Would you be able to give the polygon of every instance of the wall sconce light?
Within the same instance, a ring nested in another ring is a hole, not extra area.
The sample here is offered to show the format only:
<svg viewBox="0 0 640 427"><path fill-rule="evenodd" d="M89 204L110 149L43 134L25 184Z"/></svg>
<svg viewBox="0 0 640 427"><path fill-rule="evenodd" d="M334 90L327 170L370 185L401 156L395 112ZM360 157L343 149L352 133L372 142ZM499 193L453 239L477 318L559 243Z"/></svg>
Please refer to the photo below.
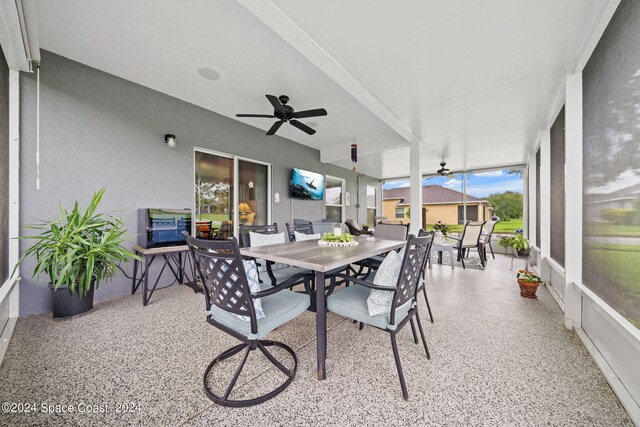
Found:
<svg viewBox="0 0 640 427"><path fill-rule="evenodd" d="M176 148L176 139L175 135L171 134L165 134L164 138L166 143L169 148Z"/></svg>

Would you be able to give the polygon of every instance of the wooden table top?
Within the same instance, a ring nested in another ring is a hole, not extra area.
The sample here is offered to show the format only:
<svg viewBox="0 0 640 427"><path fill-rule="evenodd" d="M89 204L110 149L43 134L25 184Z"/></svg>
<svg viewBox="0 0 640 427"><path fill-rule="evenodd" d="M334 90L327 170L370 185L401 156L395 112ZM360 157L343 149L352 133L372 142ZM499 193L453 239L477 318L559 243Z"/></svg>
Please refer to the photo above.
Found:
<svg viewBox="0 0 640 427"><path fill-rule="evenodd" d="M294 266L321 272L325 272L392 250L401 248L406 245L406 241L389 240L364 236L360 236L355 238L359 242L359 246L343 247L331 247L319 246L317 240L304 241L246 248L240 248L242 255L256 258L265 259L269 261L285 263Z"/></svg>

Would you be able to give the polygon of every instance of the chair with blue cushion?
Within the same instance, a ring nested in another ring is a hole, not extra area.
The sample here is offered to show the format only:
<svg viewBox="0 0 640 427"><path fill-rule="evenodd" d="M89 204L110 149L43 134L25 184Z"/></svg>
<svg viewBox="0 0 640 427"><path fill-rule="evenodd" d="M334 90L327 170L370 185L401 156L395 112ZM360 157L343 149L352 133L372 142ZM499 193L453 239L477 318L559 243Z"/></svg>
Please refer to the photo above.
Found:
<svg viewBox="0 0 640 427"><path fill-rule="evenodd" d="M224 241L204 240L186 236L192 259L204 288L207 322L226 333L241 341L241 343L221 353L206 368L203 380L205 392L210 399L220 405L234 407L245 407L261 403L276 396L290 384L295 376L297 367L296 353L284 343L263 339L267 334L306 311L310 305L310 296L287 290L294 282L306 278L304 274L294 276L276 286L260 291L254 260L242 261L237 241L234 237ZM276 388L258 397L242 400L233 399L232 392L252 350L259 350L267 360L286 376L286 380ZM221 362L243 351L242 359L230 382L221 396L213 391L209 385L209 376L213 368ZM294 367L288 368L271 354L267 347L278 347L290 354ZM253 274L248 273L253 268Z"/></svg>
<svg viewBox="0 0 640 427"><path fill-rule="evenodd" d="M295 224L286 223L287 232L290 242L296 242L296 232L301 233L307 235L315 235L312 222L301 223L303 222L293 223Z"/></svg>
<svg viewBox="0 0 640 427"><path fill-rule="evenodd" d="M431 359L418 313L417 296L417 287L424 268L428 247L431 241L431 237L410 237L404 250L397 280L385 286L377 285L373 283L350 276L342 274L327 275L332 284L327 299L327 306L328 310L337 314L372 326L390 333L391 343L404 399L409 400L400 360L397 345L396 335L407 323L411 324L414 340L418 344L414 322L415 318L419 330L427 357ZM367 302L372 289L391 292L390 305L388 314L382 314L370 315ZM334 292L334 284L338 278L351 282L353 285Z"/></svg>
<svg viewBox="0 0 640 427"><path fill-rule="evenodd" d="M294 267L279 263L275 263L271 261L257 260L259 268L259 273L267 273L271 286L277 286L278 283L300 273L305 273L312 274L310 270ZM253 235L257 238L256 234L264 235L268 235L274 238L282 235L280 240L276 243L286 243L286 238L283 233L279 233L277 223L264 225L245 225L241 224L239 227L240 239L240 247L246 247L259 246L251 241L251 233L257 233ZM297 284L303 283L300 280Z"/></svg>
<svg viewBox="0 0 640 427"><path fill-rule="evenodd" d="M427 256L425 260L425 265L423 268L422 279L418 285L418 292L422 291L424 296L428 311L431 323L434 323L434 321L431 309L426 290L426 276L425 272L426 270L426 266L429 261L430 254L434 236L435 232L433 231L428 231L421 229L420 230L417 236L422 237L428 237L431 239L428 245L427 252Z"/></svg>

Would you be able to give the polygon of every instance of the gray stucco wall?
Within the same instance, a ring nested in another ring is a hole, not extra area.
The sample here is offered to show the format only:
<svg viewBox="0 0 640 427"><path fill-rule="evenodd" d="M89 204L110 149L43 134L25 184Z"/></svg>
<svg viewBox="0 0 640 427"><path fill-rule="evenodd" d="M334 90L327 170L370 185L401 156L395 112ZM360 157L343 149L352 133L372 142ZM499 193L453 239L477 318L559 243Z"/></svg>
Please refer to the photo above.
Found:
<svg viewBox="0 0 640 427"><path fill-rule="evenodd" d="M319 151L277 136L267 137L263 131L169 96L45 51L41 67L41 190L36 190L35 168L36 94L35 75L21 73L20 221L22 226L38 220L56 217L59 200L65 208L77 200L85 207L93 191L103 187L108 188L100 211L113 212L125 218L130 234L137 234L137 209L148 207L190 208L193 204L193 149L197 146L267 162L273 165L273 192L280 193L280 203L272 203L272 219L282 227L294 217L315 219L324 217L324 202L289 199L289 183L292 166L340 177L346 178L346 191L351 193L351 205L346 212L346 218L358 217L360 224L366 221L366 210L362 207L356 215L356 176L349 170L320 162ZM32 259L23 262L20 298L20 317L50 311L50 296L44 277L38 285L30 276L33 266ZM130 293L130 282L121 275L97 289L96 300L105 299ZM368 176L360 180L360 202L366 205L366 184L381 182ZM167 132L177 135L178 146L175 150L167 148L162 138ZM21 252L28 244L22 241ZM131 264L124 267L130 273Z"/></svg>

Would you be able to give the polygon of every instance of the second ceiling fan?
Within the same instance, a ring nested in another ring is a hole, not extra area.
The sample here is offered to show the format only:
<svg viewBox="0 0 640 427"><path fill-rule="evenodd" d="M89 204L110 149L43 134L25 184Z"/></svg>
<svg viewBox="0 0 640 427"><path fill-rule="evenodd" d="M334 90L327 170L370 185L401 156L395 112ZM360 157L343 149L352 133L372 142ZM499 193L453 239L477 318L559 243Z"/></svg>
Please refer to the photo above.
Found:
<svg viewBox="0 0 640 427"><path fill-rule="evenodd" d="M327 115L327 111L322 108L296 112L291 106L287 105L289 97L285 95L278 97L271 95L266 95L267 99L270 101L274 108L274 112L272 115L256 114L236 114L237 117L277 118L279 120L275 122L267 132L266 135L274 135L281 126L286 122L312 136L316 131L310 127L295 119L307 118Z"/></svg>

